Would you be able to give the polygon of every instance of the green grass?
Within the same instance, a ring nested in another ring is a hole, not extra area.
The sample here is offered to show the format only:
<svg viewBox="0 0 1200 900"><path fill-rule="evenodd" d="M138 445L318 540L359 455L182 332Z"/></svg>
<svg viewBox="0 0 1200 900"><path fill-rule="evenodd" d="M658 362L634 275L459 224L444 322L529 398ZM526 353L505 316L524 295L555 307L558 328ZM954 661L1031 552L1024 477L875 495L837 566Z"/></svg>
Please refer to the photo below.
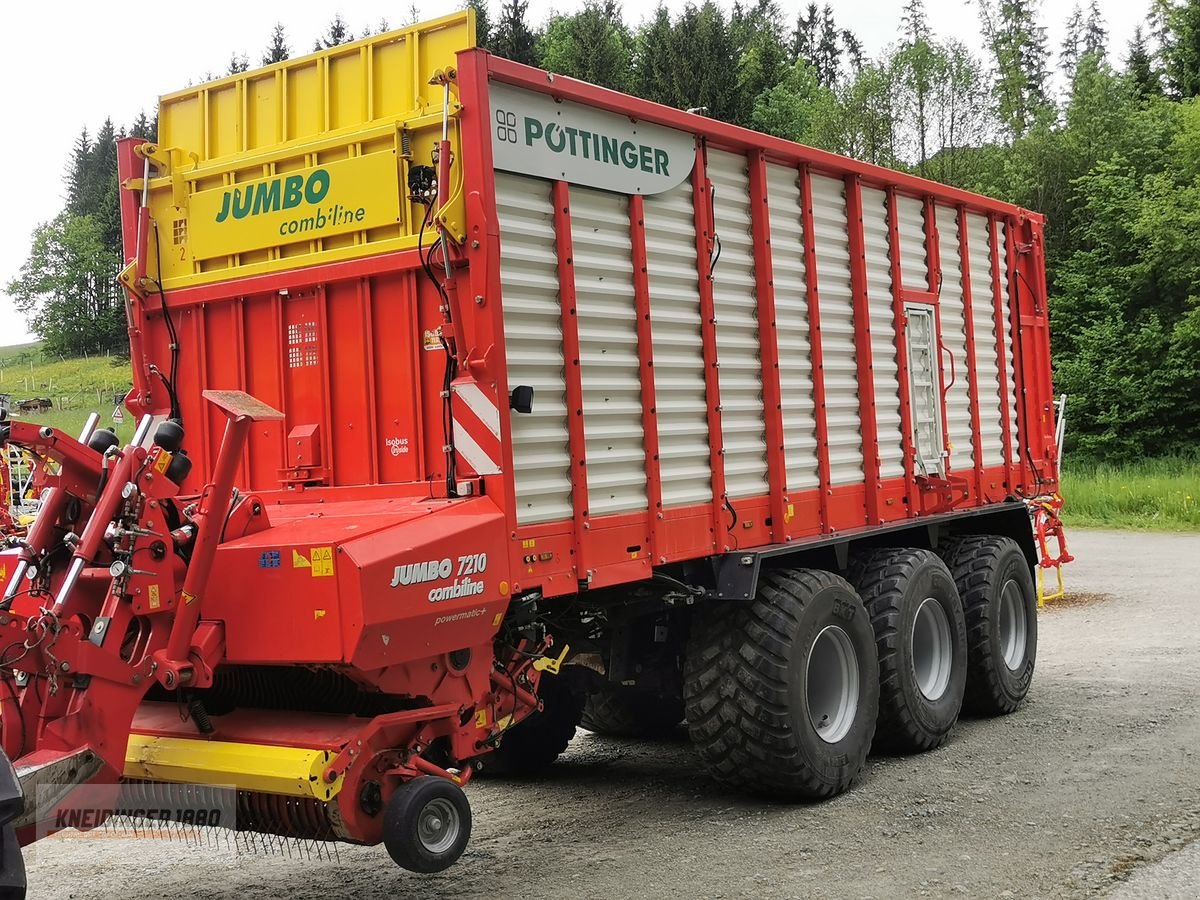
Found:
<svg viewBox="0 0 1200 900"><path fill-rule="evenodd" d="M118 357L98 356L87 358L63 359L45 354L37 343L0 348L0 392L11 395L14 407L17 401L34 398L49 398L55 407L47 412L24 415L13 413L15 418L59 428L70 434L77 435L91 411L101 414L101 426L111 426L115 395L124 393L131 384L129 361ZM122 440L131 439L135 425L127 413L124 424L116 429Z"/></svg>
<svg viewBox="0 0 1200 900"><path fill-rule="evenodd" d="M1062 493L1065 499L1063 518L1066 526L1176 531L1200 531L1200 455L1189 457L1172 457L1148 460L1128 465L1065 463L1062 479Z"/></svg>

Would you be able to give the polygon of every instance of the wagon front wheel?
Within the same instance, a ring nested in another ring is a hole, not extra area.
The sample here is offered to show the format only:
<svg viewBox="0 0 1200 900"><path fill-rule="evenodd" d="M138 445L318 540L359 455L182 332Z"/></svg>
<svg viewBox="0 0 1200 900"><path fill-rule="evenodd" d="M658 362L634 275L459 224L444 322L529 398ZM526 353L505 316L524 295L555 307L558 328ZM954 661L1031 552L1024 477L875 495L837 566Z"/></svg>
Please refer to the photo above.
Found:
<svg viewBox="0 0 1200 900"><path fill-rule="evenodd" d="M385 846L394 862L407 870L420 873L436 873L454 864L465 850L470 837L472 821L469 803L462 788L447 779L433 776L421 776L401 785L390 798L385 814L383 833Z"/></svg>

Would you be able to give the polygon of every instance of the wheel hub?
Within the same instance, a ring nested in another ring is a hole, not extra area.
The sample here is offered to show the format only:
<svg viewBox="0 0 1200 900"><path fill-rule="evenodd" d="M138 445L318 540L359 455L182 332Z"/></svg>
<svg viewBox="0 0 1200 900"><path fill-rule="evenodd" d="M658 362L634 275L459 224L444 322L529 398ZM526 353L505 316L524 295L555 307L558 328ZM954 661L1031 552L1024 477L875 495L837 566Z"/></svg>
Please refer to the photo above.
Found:
<svg viewBox="0 0 1200 900"><path fill-rule="evenodd" d="M859 662L852 642L846 631L837 625L829 625L819 632L810 650L807 669L806 690L810 721L818 736L827 743L836 743L845 738L853 725L857 710L860 690Z"/></svg>
<svg viewBox="0 0 1200 900"><path fill-rule="evenodd" d="M998 631L1001 651L1005 664L1010 671L1017 671L1022 665L1025 659L1027 640L1027 625L1024 599L1019 585L1014 579L1008 579L1002 589L1000 602Z"/></svg>
<svg viewBox="0 0 1200 900"><path fill-rule="evenodd" d="M442 853L448 850L457 840L461 825L458 812L447 799L437 798L430 801L421 812L417 828L419 840L427 851L434 854Z"/></svg>
<svg viewBox="0 0 1200 900"><path fill-rule="evenodd" d="M951 677L953 653L949 620L941 603L930 596L921 602L914 618L911 637L912 661L913 672L918 689L925 698L931 701L937 701L945 694Z"/></svg>

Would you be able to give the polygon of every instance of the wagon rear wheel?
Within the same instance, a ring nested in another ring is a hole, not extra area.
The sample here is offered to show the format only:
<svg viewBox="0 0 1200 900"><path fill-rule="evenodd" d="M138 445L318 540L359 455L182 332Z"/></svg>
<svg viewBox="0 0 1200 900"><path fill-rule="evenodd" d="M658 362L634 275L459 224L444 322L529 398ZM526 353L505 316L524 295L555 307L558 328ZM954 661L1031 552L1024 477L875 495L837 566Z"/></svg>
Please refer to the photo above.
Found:
<svg viewBox="0 0 1200 900"><path fill-rule="evenodd" d="M862 602L851 586L838 575L818 570L781 570L763 575L758 595L749 603L728 602L700 611L693 625L685 666L685 701L689 734L703 762L719 781L754 793L797 798L824 798L847 790L862 774L874 732L878 700L878 670L873 633Z"/></svg>

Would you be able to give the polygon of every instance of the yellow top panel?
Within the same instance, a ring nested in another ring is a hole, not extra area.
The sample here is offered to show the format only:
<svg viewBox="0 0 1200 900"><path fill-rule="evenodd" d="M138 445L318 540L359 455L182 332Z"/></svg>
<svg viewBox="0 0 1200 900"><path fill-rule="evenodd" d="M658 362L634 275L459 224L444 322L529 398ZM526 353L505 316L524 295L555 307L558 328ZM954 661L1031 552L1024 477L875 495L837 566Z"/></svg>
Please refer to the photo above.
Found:
<svg viewBox="0 0 1200 900"><path fill-rule="evenodd" d="M435 72L455 66L456 54L475 45L474 11L464 10L438 19L371 37L165 95L160 100L157 177L151 179L150 204L161 260L156 260L154 240L148 248L148 274L170 288L289 269L414 247L425 210L407 198L407 174L412 165L432 166L432 152L441 131L443 87L429 82ZM451 115L457 114L457 95L451 94Z"/></svg>
<svg viewBox="0 0 1200 900"><path fill-rule="evenodd" d="M441 110L441 87L427 83L435 70L455 65L455 53L474 46L473 10L465 10L435 20L385 33L165 95L160 98L159 143L165 147L181 147L198 154L201 163L269 150L291 142L318 139L330 132L357 127L381 120L411 116L416 110Z"/></svg>

